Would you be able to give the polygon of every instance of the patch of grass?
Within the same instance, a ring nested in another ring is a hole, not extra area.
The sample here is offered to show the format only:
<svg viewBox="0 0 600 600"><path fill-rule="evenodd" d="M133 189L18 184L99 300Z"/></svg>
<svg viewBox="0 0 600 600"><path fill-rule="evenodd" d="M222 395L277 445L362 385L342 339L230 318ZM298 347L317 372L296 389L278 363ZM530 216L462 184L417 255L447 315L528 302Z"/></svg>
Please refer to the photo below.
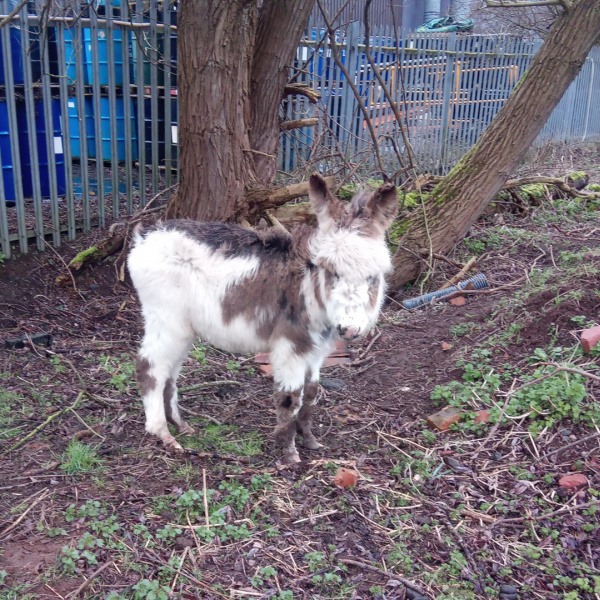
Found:
<svg viewBox="0 0 600 600"><path fill-rule="evenodd" d="M238 427L234 426L216 424L205 420L201 427L203 427L202 435L184 438L184 442L187 447L224 454L239 456L256 456L262 454L263 439L256 431L246 432L241 432Z"/></svg>
<svg viewBox="0 0 600 600"><path fill-rule="evenodd" d="M102 467L103 461L98 457L94 448L88 445L84 444L77 440L72 440L65 451L62 456L62 463L59 467L69 475L77 475L90 473L95 471Z"/></svg>

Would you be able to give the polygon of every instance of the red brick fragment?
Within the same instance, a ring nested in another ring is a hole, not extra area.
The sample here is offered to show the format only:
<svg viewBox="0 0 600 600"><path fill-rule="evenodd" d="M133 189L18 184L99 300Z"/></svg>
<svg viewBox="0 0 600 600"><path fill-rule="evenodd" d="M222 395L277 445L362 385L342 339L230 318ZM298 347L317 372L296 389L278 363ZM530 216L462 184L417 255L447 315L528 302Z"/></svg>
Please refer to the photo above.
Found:
<svg viewBox="0 0 600 600"><path fill-rule="evenodd" d="M446 342L442 342L441 346L443 351L446 351L452 348L452 346L450 343Z"/></svg>
<svg viewBox="0 0 600 600"><path fill-rule="evenodd" d="M359 477L359 473L353 470L341 467L339 467L334 478L334 483L341 487L345 487L356 486Z"/></svg>
<svg viewBox="0 0 600 600"><path fill-rule="evenodd" d="M581 473L576 473L574 474L566 475L560 478L559 483L560 487L573 490L587 484L587 478Z"/></svg>
<svg viewBox="0 0 600 600"><path fill-rule="evenodd" d="M456 296L458 297L451 298L449 301L450 304L456 306L462 306L466 304L466 301L464 296Z"/></svg>
<svg viewBox="0 0 600 600"><path fill-rule="evenodd" d="M590 352L600 341L600 326L597 326L584 330L581 335L581 342L585 352Z"/></svg>
<svg viewBox="0 0 600 600"><path fill-rule="evenodd" d="M489 423L490 417L489 411L484 409L484 410L477 411L477 415L474 422L475 424L482 423Z"/></svg>
<svg viewBox="0 0 600 600"><path fill-rule="evenodd" d="M345 356L341 356L331 355L325 359L323 365L326 366L335 366L348 364L351 362L349 357Z"/></svg>
<svg viewBox="0 0 600 600"><path fill-rule="evenodd" d="M462 412L457 407L447 407L431 415L426 419L429 426L440 431L447 431L451 425L458 422L462 416Z"/></svg>
<svg viewBox="0 0 600 600"><path fill-rule="evenodd" d="M273 375L273 369L271 365L267 363L268 364L263 364L259 365L259 370L263 373L267 375Z"/></svg>

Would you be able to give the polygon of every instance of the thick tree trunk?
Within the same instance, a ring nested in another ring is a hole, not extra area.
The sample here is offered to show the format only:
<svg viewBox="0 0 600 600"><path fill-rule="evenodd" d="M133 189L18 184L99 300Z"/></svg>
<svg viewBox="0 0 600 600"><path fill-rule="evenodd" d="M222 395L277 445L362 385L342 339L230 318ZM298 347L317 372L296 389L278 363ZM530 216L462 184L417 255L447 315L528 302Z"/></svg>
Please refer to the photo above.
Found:
<svg viewBox="0 0 600 600"><path fill-rule="evenodd" d="M169 205L167 212L168 217L189 218L201 221L223 221L245 214L246 192L271 184L276 172L276 158L280 138L279 109L292 61L312 6L309 0L189 0L182 0L179 19L180 183L178 192Z"/></svg>
<svg viewBox="0 0 600 600"><path fill-rule="evenodd" d="M179 21L179 33L180 157L180 183L178 192L168 208L168 216L190 218L202 221L225 220L236 211L244 195L245 186L254 179L252 155L244 150L250 149L248 113L248 102L250 91L250 78L258 16L256 3L245 0L182 0Z"/></svg>
<svg viewBox="0 0 600 600"><path fill-rule="evenodd" d="M569 86L579 72L591 48L600 36L600 2L596 0L578 0L573 2L569 11L561 14L556 20L545 41L505 105L498 114L477 143L450 173L432 191L425 204L426 220L421 209L406 223L404 239L393 260L395 269L390 284L395 289L418 276L422 265L418 257L428 257L431 249L437 253L447 252L459 242L493 199L520 162Z"/></svg>
<svg viewBox="0 0 600 600"><path fill-rule="evenodd" d="M276 159L280 141L279 108L290 73L289 68L297 51L298 44L315 2L304 0L264 0L260 13L252 71L251 90L251 121L250 138L252 149L261 153L253 153L256 177L260 185L271 185L276 173Z"/></svg>

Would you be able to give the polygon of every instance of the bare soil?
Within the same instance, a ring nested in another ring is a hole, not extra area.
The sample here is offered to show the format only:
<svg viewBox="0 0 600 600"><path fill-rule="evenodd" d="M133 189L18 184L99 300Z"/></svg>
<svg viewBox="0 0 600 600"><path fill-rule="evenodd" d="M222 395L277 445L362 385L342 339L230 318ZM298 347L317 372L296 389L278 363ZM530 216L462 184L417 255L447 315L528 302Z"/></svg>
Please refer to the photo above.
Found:
<svg viewBox="0 0 600 600"><path fill-rule="evenodd" d="M373 334L353 346L351 365L324 368L316 428L323 450L300 452L304 462L297 466L280 464L280 450L272 441L271 379L261 374L252 357L234 357L201 345L187 360L181 377L182 405L198 433L181 441L196 454L171 457L143 430L143 414L134 380L133 361L143 328L138 303L128 278L119 282L120 255L86 269L76 280L77 290L53 284L66 267L52 251L19 257L0 266L0 336L5 340L50 332L50 347L29 343L0 349L0 598L338 598L411 599L515 598L551 600L600 597L600 529L597 513L600 490L600 440L592 423L560 414L556 398L542 417L527 408L495 423L473 426L470 411L483 408L499 413L508 392L531 382L536 348L547 352L548 362L583 370L585 377L567 371L555 376L561 401L570 402L571 383L581 377L585 399L575 401L583 414L594 414L600 392L598 352L584 356L577 342L583 326L600 323L600 227L597 208L565 201L534 208L527 219L505 211L480 222L450 258L462 264L473 254L481 255L475 270L485 273L492 287L469 297L462 308L443 303L410 312L401 308L402 299L436 289L457 272L457 267L439 260L421 290L418 285L391 297ZM430 398L437 387L456 381L469 385L473 367L482 372L463 423L444 433L429 430L424 419L448 402ZM57 249L65 261L104 236L106 231L95 231ZM336 487L333 478L338 467L355 468L361 475L355 488ZM76 462L73 439L101 462L89 467ZM559 486L560 476L584 474L586 484L574 490ZM483 376L496 373L501 387L487 400ZM533 432L529 427L541 417L555 420Z"/></svg>

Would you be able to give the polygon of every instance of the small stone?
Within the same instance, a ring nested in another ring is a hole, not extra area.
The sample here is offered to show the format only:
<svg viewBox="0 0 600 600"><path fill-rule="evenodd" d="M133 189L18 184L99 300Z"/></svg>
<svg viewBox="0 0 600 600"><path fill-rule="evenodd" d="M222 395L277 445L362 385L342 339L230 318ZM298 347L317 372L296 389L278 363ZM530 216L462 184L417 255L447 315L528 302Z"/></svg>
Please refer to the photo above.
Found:
<svg viewBox="0 0 600 600"><path fill-rule="evenodd" d="M501 593L499 597L500 597L500 600L518 600L518 593L510 594Z"/></svg>
<svg viewBox="0 0 600 600"><path fill-rule="evenodd" d="M433 522L432 521L431 517L426 515L416 515L414 519L417 524L422 525L429 525Z"/></svg>
<svg viewBox="0 0 600 600"><path fill-rule="evenodd" d="M600 326L597 326L584 330L581 335L581 341L583 348L585 352L589 352L597 345L600 340Z"/></svg>
<svg viewBox="0 0 600 600"><path fill-rule="evenodd" d="M456 306L463 306L467 303L464 296L458 296L453 298L449 299L449 304Z"/></svg>
<svg viewBox="0 0 600 600"><path fill-rule="evenodd" d="M510 585L504 584L500 586L500 592L504 594L517 594L518 590L514 587Z"/></svg>
<svg viewBox="0 0 600 600"><path fill-rule="evenodd" d="M427 418L427 422L429 426L440 431L447 431L451 425L458 422L462 416L462 412L457 407L447 407Z"/></svg>
<svg viewBox="0 0 600 600"><path fill-rule="evenodd" d="M325 378L321 381L321 385L324 389L335 391L341 389L345 384L343 380L336 378Z"/></svg>
<svg viewBox="0 0 600 600"><path fill-rule="evenodd" d="M484 409L484 410L477 411L477 415L474 422L475 424L484 423L489 423L490 418L489 411Z"/></svg>
<svg viewBox="0 0 600 600"><path fill-rule="evenodd" d="M441 346L443 351L451 350L452 346L450 343L446 342L442 342Z"/></svg>
<svg viewBox="0 0 600 600"><path fill-rule="evenodd" d="M572 434L571 430L567 429L563 429L561 432L561 434L565 437L567 437L571 435Z"/></svg>
<svg viewBox="0 0 600 600"><path fill-rule="evenodd" d="M90 286L90 290L97 290L99 287L99 285L97 284L91 284Z"/></svg>
<svg viewBox="0 0 600 600"><path fill-rule="evenodd" d="M175 539L175 548L180 551L185 549L186 548L190 548L194 545L192 540L182 536L180 536Z"/></svg>
<svg viewBox="0 0 600 600"><path fill-rule="evenodd" d="M343 487L347 487L356 486L358 481L359 475L356 471L349 469L339 467L334 478L334 484Z"/></svg>
<svg viewBox="0 0 600 600"><path fill-rule="evenodd" d="M501 461L503 457L501 453L496 451L492 453L491 458L494 461Z"/></svg>
<svg viewBox="0 0 600 600"><path fill-rule="evenodd" d="M587 479L584 474L578 473L567 475L560 478L558 483L560 487L573 490L587 484Z"/></svg>

